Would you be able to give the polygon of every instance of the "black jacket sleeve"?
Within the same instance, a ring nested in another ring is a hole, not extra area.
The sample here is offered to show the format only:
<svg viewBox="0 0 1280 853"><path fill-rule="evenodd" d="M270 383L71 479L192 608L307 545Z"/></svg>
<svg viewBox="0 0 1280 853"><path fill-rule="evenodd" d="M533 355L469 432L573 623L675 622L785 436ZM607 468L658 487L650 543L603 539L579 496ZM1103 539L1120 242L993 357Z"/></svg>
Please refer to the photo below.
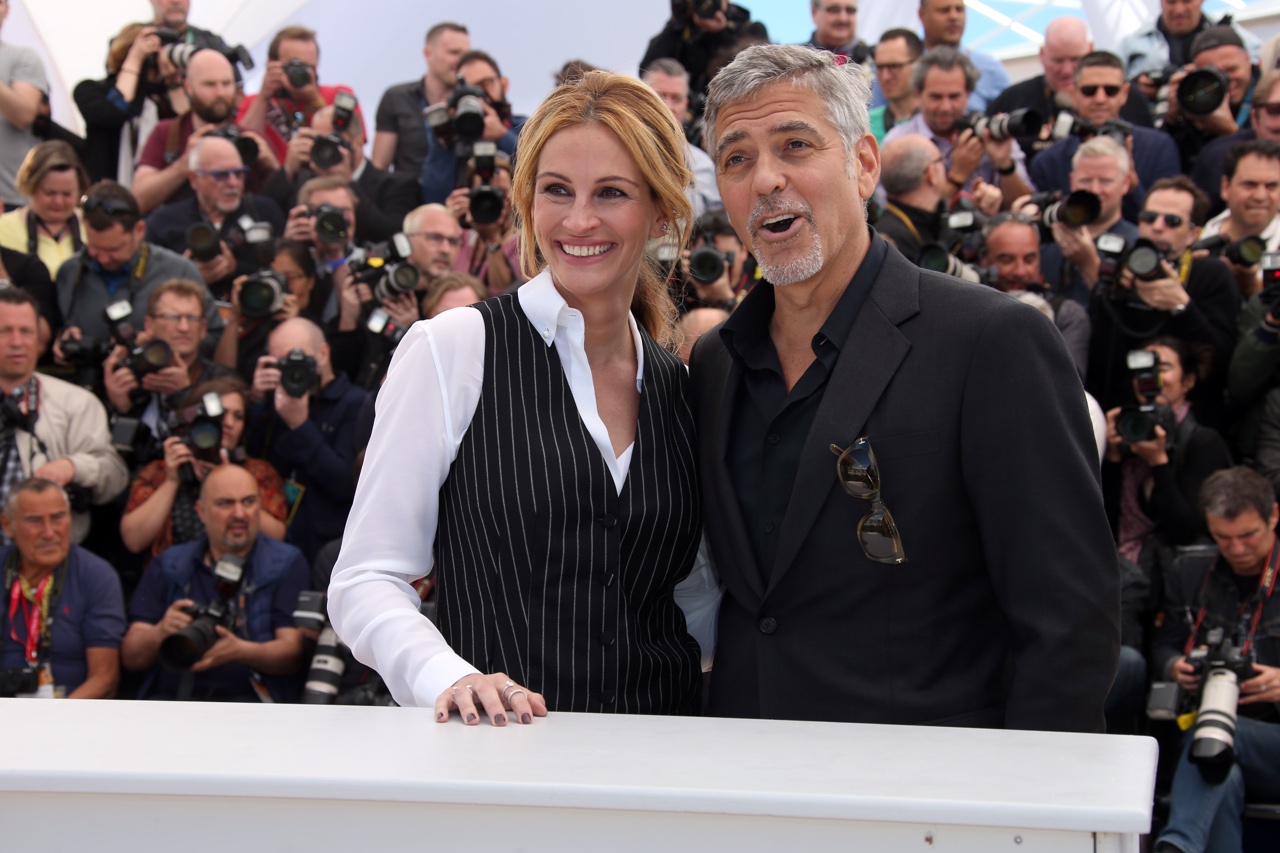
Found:
<svg viewBox="0 0 1280 853"><path fill-rule="evenodd" d="M1216 431L1199 425L1191 434L1186 447L1175 449L1169 464L1151 467L1154 486L1149 502L1148 513L1157 523L1169 543L1175 545L1190 545L1208 533L1202 514L1196 509L1199 489L1209 474L1232 466L1232 456L1226 443Z"/></svg>

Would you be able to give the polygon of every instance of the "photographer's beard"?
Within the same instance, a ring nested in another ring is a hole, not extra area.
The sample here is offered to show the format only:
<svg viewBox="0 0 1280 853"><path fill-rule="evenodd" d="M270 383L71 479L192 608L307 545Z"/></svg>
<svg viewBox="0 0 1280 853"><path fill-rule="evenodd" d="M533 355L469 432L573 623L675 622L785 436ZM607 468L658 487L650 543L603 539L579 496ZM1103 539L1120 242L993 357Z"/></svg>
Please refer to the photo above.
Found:
<svg viewBox="0 0 1280 853"><path fill-rule="evenodd" d="M209 102L202 101L193 95L189 96L192 113L206 123L213 125L222 125L229 121L233 114L233 106L231 100L219 98Z"/></svg>

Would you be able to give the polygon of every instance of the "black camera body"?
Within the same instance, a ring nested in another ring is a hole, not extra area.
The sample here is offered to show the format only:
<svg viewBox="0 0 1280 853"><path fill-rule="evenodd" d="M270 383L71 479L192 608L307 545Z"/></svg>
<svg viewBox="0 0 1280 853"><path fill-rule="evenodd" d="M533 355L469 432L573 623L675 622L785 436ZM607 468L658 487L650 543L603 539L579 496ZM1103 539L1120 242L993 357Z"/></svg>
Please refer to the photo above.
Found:
<svg viewBox="0 0 1280 853"><path fill-rule="evenodd" d="M1230 81L1226 74L1217 68L1208 66L1189 72L1177 86L1176 98L1181 109L1193 116L1201 117L1210 115L1229 97Z"/></svg>
<svg viewBox="0 0 1280 853"><path fill-rule="evenodd" d="M1127 269L1138 279L1151 281L1161 277L1164 254L1156 243L1142 237L1130 244L1123 236L1104 232L1095 242L1100 261L1099 272L1099 284L1107 287L1108 296L1112 301L1147 310L1151 310L1133 290L1119 286L1120 273Z"/></svg>
<svg viewBox="0 0 1280 853"><path fill-rule="evenodd" d="M1110 119L1098 125L1083 117L1065 111L1060 113L1054 124L1051 136L1054 140L1060 140L1070 136L1075 136L1085 140L1098 136L1107 136L1124 148L1127 139L1133 135L1133 124L1119 118Z"/></svg>
<svg viewBox="0 0 1280 853"><path fill-rule="evenodd" d="M707 19L714 18L721 10L720 0L671 0L672 17L678 20L696 17Z"/></svg>
<svg viewBox="0 0 1280 853"><path fill-rule="evenodd" d="M240 591L244 576L243 562L241 558L229 554L223 556L214 568L217 598L212 603L191 605L184 611L194 619L189 625L165 638L160 644L158 657L162 665L175 671L187 671L204 656L217 640L216 626L220 626L233 631L237 615L236 599Z"/></svg>
<svg viewBox="0 0 1280 853"><path fill-rule="evenodd" d="M454 90L445 104L427 108L423 114L426 121L442 144L448 145L460 143L470 146L480 140L483 134L485 114L483 105L489 100L485 89L467 84L462 76L458 75ZM466 157L459 157L465 163L471 154L468 150Z"/></svg>
<svg viewBox="0 0 1280 853"><path fill-rule="evenodd" d="M69 338L62 341L61 346L64 358L68 363L77 366L85 366L100 365L112 351L114 344L110 341L101 341L91 337Z"/></svg>
<svg viewBox="0 0 1280 853"><path fill-rule="evenodd" d="M264 319L272 316L284 307L285 298L289 292L288 280L284 275L268 268L264 268L255 272L242 283L238 298L241 315L250 319Z"/></svg>
<svg viewBox="0 0 1280 853"><path fill-rule="evenodd" d="M225 139L233 143L245 166L252 166L258 159L260 152L260 148L257 142L251 137L244 134L236 125L229 123L223 126L210 131L207 135L208 137Z"/></svg>
<svg viewBox="0 0 1280 853"><path fill-rule="evenodd" d="M471 221L475 224L485 225L495 223L501 219L505 205L505 193L492 185L496 165L496 146L494 142L476 141L473 146L473 155L475 166L475 173L481 180L480 185L471 188L469 192L469 213Z"/></svg>
<svg viewBox="0 0 1280 853"><path fill-rule="evenodd" d="M1257 235L1249 235L1233 241L1221 234L1196 241L1188 248L1192 251L1207 250L1211 256L1225 257L1237 266L1250 267L1260 262L1267 249L1265 240Z"/></svg>
<svg viewBox="0 0 1280 853"><path fill-rule="evenodd" d="M1036 205L1039 210L1039 220L1042 242L1053 242L1051 227L1055 222L1075 228L1094 223L1101 215L1101 202L1097 194L1084 190L1076 190L1064 198L1060 191L1044 191L1035 193L1030 196L1027 203Z"/></svg>
<svg viewBox="0 0 1280 853"><path fill-rule="evenodd" d="M311 84L312 78L310 66L296 58L283 63L282 70L290 85L296 89L301 89Z"/></svg>
<svg viewBox="0 0 1280 853"><path fill-rule="evenodd" d="M220 237L219 230L206 221L198 221L189 226L186 233L186 245L191 254L193 260L201 262L208 262L218 257L221 252Z"/></svg>
<svg viewBox="0 0 1280 853"><path fill-rule="evenodd" d="M315 239L321 242L333 245L345 245L350 239L348 228L346 214L343 209L329 203L323 203L309 209L308 214L313 218Z"/></svg>
<svg viewBox="0 0 1280 853"><path fill-rule="evenodd" d="M196 459L213 464L221 463L222 437L222 417L224 412L220 396L215 392L208 392L194 405L167 413L165 424L170 434L181 438Z"/></svg>
<svg viewBox="0 0 1280 853"><path fill-rule="evenodd" d="M332 168L342 162L344 150L350 151L350 143L342 136L336 133L313 136L310 158L311 163L318 168L327 169Z"/></svg>
<svg viewBox="0 0 1280 853"><path fill-rule="evenodd" d="M38 688L38 672L29 666L21 668L0 668L0 698L10 698L22 695L34 694Z"/></svg>
<svg viewBox="0 0 1280 853"><path fill-rule="evenodd" d="M276 366L281 371L280 386L290 397L299 398L318 389L319 385L319 374L316 360L298 347L289 352L285 358L278 361Z"/></svg>
<svg viewBox="0 0 1280 853"><path fill-rule="evenodd" d="M397 295L414 292L419 282L419 271L407 262L413 250L407 235L397 232L389 241L354 250L348 257L347 266L354 281L370 285L375 298L380 302L385 302Z"/></svg>
<svg viewBox="0 0 1280 853"><path fill-rule="evenodd" d="M1171 450L1178 422L1171 408L1155 401L1163 388L1158 370L1156 353L1150 350L1131 350L1127 356L1127 364L1141 402L1122 406L1116 421L1116 428L1124 446L1156 438L1155 428L1160 425L1165 431L1167 445Z"/></svg>

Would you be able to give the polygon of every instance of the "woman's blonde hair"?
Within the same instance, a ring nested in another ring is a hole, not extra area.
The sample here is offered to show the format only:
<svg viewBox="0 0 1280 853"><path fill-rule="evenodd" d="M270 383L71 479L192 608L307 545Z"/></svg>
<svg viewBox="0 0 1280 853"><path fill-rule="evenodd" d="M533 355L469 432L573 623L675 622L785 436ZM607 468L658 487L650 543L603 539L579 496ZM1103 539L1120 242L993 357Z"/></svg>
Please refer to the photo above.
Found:
<svg viewBox="0 0 1280 853"><path fill-rule="evenodd" d="M512 200L521 237L521 267L528 278L539 273L546 261L536 242L532 216L538 160L549 138L561 131L585 124L597 124L613 132L638 167L656 205L669 224L678 250L685 247L693 213L685 191L693 179L686 160L685 138L673 115L650 88L633 77L593 70L573 82L560 86L538 107L522 129L513 183ZM677 342L676 309L667 287L667 278L656 261L645 255L631 308L641 326L661 345L673 350Z"/></svg>
<svg viewBox="0 0 1280 853"><path fill-rule="evenodd" d="M71 145L61 140L46 140L30 149L19 168L16 177L15 184L19 192L27 196L35 194L44 178L52 172L70 171L75 173L77 182L76 204L87 191L89 186L88 173Z"/></svg>
<svg viewBox="0 0 1280 853"><path fill-rule="evenodd" d="M138 23L131 23L126 25L111 41L106 61L106 68L109 75L115 75L120 71L134 42L144 28L150 24Z"/></svg>

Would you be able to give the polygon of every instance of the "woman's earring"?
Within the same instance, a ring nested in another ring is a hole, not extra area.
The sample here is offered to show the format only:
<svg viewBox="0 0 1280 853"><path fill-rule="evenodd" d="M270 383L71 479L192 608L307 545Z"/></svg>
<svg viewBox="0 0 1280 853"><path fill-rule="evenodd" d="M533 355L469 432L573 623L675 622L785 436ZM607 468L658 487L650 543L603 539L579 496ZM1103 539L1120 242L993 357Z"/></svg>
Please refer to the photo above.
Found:
<svg viewBox="0 0 1280 853"><path fill-rule="evenodd" d="M661 231L664 235L668 233L670 228L670 223L664 222L661 227Z"/></svg>

